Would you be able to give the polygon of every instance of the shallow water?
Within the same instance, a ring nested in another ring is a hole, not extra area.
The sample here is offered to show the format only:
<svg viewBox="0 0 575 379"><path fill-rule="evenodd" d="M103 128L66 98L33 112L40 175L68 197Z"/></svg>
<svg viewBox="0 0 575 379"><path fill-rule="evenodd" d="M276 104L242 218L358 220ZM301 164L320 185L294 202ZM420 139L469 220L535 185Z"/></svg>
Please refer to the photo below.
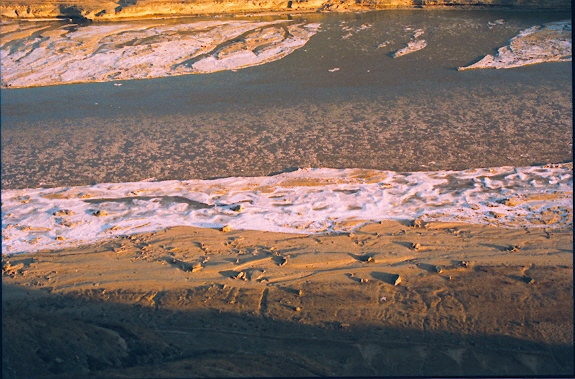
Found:
<svg viewBox="0 0 575 379"><path fill-rule="evenodd" d="M145 80L86 84L2 90L2 189L87 185L93 183L139 181L147 178L184 180L234 176L261 176L295 167L365 168L400 171L457 170L476 167L523 166L572 161L572 83L571 63L549 63L507 70L476 70L461 72L455 70L494 52L522 30L538 24L571 18L568 13L463 11L384 11L360 14L308 15L293 17L296 22L321 22L321 30L303 47L278 61L236 71ZM419 28L427 45L421 50L394 59L391 54L407 45Z"/></svg>

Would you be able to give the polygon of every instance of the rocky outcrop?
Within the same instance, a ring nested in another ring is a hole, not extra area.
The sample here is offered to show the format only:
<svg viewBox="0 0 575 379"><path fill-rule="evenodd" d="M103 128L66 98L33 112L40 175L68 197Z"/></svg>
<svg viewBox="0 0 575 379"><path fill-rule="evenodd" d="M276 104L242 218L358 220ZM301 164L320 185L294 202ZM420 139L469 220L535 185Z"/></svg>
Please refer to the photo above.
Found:
<svg viewBox="0 0 575 379"><path fill-rule="evenodd" d="M571 9L571 2L567 0L260 0L112 0L72 0L68 2L59 0L3 0L0 6L0 17L7 19L69 18L77 20L107 20L161 16L246 13L288 11L344 11L395 8L451 6L466 7L502 7L540 9L556 9L567 10Z"/></svg>

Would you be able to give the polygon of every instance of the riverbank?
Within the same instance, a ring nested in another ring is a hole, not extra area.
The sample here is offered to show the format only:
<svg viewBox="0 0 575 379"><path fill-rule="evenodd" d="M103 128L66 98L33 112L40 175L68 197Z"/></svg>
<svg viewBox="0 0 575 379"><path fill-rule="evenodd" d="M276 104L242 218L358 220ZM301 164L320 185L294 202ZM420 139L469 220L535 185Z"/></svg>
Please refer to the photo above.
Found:
<svg viewBox="0 0 575 379"><path fill-rule="evenodd" d="M566 0L537 0L525 1L485 0L480 2L473 0L425 0L421 1L409 0L343 0L339 1L325 0L267 0L255 2L244 0L235 0L215 1L211 0L189 1L149 0L121 0L117 1L95 0L65 3L55 0L5 0L0 6L0 14L3 19L47 19L56 18L73 19L77 21L107 21L140 18L229 14L272 13L333 12L352 12L382 9L419 8L444 9L475 9L479 8L488 9L571 10L571 2Z"/></svg>
<svg viewBox="0 0 575 379"><path fill-rule="evenodd" d="M288 374L295 376L376 376L419 375L430 376L573 375L573 334L572 229L512 229L452 223L413 224L405 220L368 224L353 233L305 235L179 227L112 240L79 248L3 257L3 377L111 377L280 376Z"/></svg>

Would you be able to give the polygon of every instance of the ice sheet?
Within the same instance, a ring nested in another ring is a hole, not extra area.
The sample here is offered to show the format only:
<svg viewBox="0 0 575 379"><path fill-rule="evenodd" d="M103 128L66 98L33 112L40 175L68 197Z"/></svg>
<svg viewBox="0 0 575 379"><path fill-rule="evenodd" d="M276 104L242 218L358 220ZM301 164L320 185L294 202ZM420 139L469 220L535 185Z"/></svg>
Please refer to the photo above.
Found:
<svg viewBox="0 0 575 379"><path fill-rule="evenodd" d="M547 62L572 61L572 20L565 20L532 27L522 31L515 37L510 40L508 46L504 46L499 49L496 55L488 55L479 61L471 65L464 67L460 67L459 70L464 70L486 68L492 68L499 69L512 68Z"/></svg>
<svg viewBox="0 0 575 379"><path fill-rule="evenodd" d="M413 220L459 222L496 225L504 227L563 227L572 225L573 168L572 163L539 167L504 167L449 171L399 173L395 172L358 169L303 169L274 176L256 177L235 177L213 180L168 181L160 182L149 181L64 188L2 190L2 254L10 254L61 248L94 242L114 237L182 225L211 228L218 228L228 225L233 229L242 229L296 233L322 233L348 230L342 224L349 221Z"/></svg>
<svg viewBox="0 0 575 379"><path fill-rule="evenodd" d="M263 22L241 21L203 21L174 25L148 24L144 25L128 23L79 26L73 25L31 28L27 24L16 30L13 24L2 24L3 41L0 51L2 74L2 87L22 87L81 82L104 81L123 79L148 78L239 69L278 60L304 45L319 29L319 24L298 24L285 20Z"/></svg>

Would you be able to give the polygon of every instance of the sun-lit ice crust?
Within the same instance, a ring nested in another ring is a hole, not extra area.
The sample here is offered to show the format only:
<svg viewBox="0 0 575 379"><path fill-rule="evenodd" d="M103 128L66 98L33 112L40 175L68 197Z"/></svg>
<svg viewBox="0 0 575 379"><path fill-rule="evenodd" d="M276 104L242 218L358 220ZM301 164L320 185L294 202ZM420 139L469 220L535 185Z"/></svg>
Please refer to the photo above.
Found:
<svg viewBox="0 0 575 379"><path fill-rule="evenodd" d="M239 229L312 234L346 231L345 222L373 222L385 220L413 220L475 223L513 228L520 227L564 227L572 225L573 198L572 163L539 167L504 167L458 171L417 172L405 173L357 169L304 169L274 176L258 177L234 177L212 180L166 181L160 182L148 181L63 188L8 190L2 191L2 254L9 254L61 248L96 242L117 236L157 230L173 226L188 226L219 228L227 225L232 229Z"/></svg>
<svg viewBox="0 0 575 379"><path fill-rule="evenodd" d="M540 26L535 26L522 31L515 37L510 40L508 46L504 46L500 48L495 56L489 54L479 61L471 65L458 68L459 71L464 70L486 68L490 68L501 69L518 67L540 63L551 62L563 62L572 60L572 20L548 23Z"/></svg>
<svg viewBox="0 0 575 379"><path fill-rule="evenodd" d="M296 24L286 20L264 22L242 21L202 21L174 25L125 23L108 25L89 25L85 26L44 23L25 24L7 23L0 25L3 35L0 53L3 87L25 87L57 84L150 78L238 69L262 64L280 59L306 44L319 28L319 24Z"/></svg>
<svg viewBox="0 0 575 379"><path fill-rule="evenodd" d="M405 55L410 54L423 49L427 46L427 42L421 39L417 39L425 32L421 29L417 29L414 33L411 40L407 44L407 46L394 52L392 55L393 58L397 58Z"/></svg>

